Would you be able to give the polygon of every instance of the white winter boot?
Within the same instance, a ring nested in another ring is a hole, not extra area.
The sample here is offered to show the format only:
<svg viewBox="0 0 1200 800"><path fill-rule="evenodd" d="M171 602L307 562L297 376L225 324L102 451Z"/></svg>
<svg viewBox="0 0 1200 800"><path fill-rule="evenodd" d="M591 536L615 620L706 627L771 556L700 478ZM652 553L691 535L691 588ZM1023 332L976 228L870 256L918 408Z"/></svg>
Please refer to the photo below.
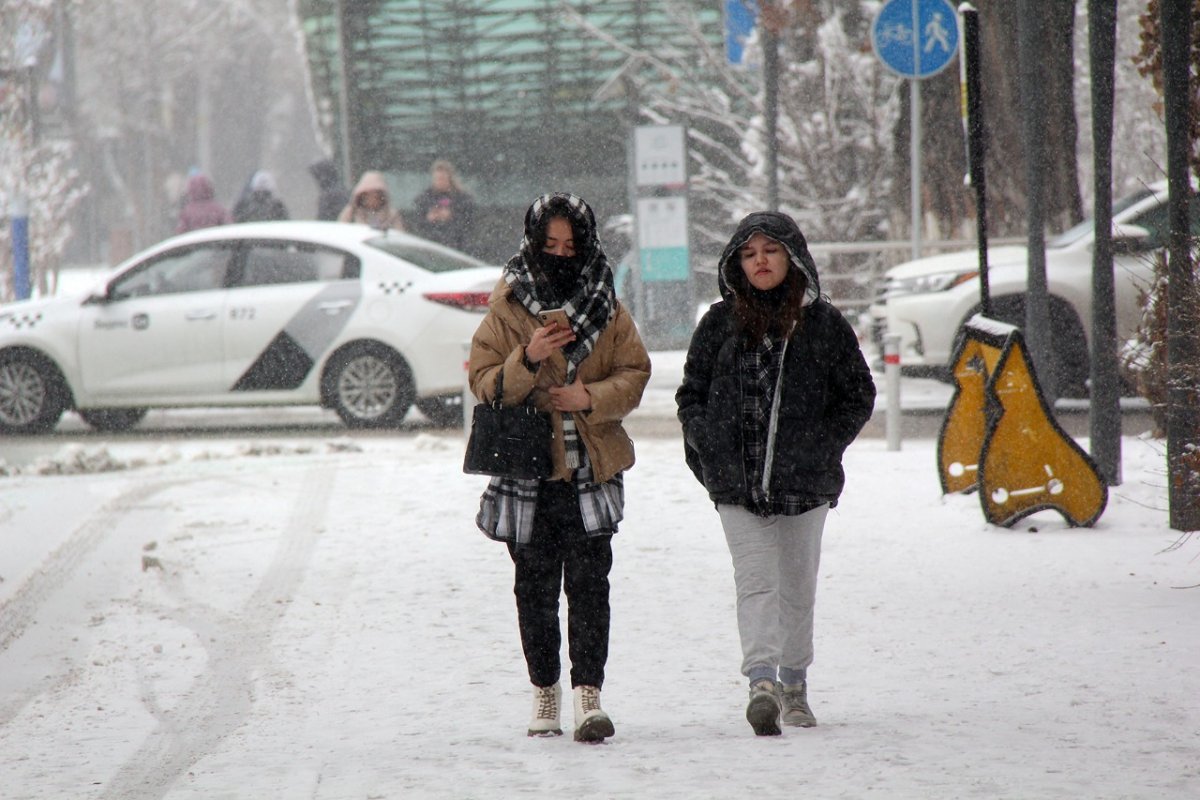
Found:
<svg viewBox="0 0 1200 800"><path fill-rule="evenodd" d="M534 687L532 719L529 724L527 735L531 737L557 736L562 734L561 723L561 686L557 683L547 687Z"/></svg>
<svg viewBox="0 0 1200 800"><path fill-rule="evenodd" d="M575 728L574 737L575 741L593 743L602 742L605 738L613 736L615 731L612 721L600 706L600 688L592 686L579 686L574 689Z"/></svg>

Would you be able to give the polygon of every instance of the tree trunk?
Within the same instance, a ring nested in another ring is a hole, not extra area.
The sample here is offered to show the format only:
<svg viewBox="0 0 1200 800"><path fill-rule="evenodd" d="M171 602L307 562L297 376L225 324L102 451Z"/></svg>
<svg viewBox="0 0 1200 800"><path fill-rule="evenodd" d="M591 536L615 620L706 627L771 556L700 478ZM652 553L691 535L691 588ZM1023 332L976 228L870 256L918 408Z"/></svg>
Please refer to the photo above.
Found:
<svg viewBox="0 0 1200 800"><path fill-rule="evenodd" d="M1026 233L1026 159L1021 135L1019 103L1018 7L1009 0L978 0L988 181L988 229L994 236L1014 236ZM1075 0L1045 0L1039 7L1047 30L1052 32L1044 50L1046 83L1043 89L1046 101L1041 123L1046 150L1045 219L1051 233L1065 228L1083 218L1076 163L1077 124L1075 119L1073 47ZM922 180L926 214L936 217L940 236L969 235L975 200L964 182L965 150L959 103L957 63L922 84ZM897 230L908 231L907 215L910 182L908 148L910 125L906 80L895 138L897 173L893 200L899 212L892 217Z"/></svg>

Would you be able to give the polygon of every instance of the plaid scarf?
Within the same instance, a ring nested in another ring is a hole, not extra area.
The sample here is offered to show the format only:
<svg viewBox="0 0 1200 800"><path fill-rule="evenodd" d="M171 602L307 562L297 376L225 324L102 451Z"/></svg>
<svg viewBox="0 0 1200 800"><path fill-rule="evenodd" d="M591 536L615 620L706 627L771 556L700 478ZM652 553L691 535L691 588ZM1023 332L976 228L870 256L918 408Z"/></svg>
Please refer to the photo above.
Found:
<svg viewBox="0 0 1200 800"><path fill-rule="evenodd" d="M491 539L523 545L531 541L540 480L521 480L493 477L480 499L480 509L476 518L477 527ZM579 504L585 536L609 535L617 533L618 524L623 518L624 499L623 476L620 472L604 484L595 483L593 473L585 453L583 466L575 472L573 479Z"/></svg>
<svg viewBox="0 0 1200 800"><path fill-rule="evenodd" d="M544 299L539 297L531 267L537 262L533 234L546 214L569 216L574 230L582 234L582 241L575 243L576 252L581 255L583 261L580 272L582 280L576 294L562 303L577 339L562 349L567 361L566 385L574 382L579 364L590 354L597 340L615 311L615 296L613 275L599 241L593 213L581 198L565 193L541 195L532 205L526 215L525 232L520 251L509 260L503 271L504 280L511 288L512 295L534 316L548 307ZM572 413L562 412L563 434L567 466L576 470L583 462L583 448Z"/></svg>

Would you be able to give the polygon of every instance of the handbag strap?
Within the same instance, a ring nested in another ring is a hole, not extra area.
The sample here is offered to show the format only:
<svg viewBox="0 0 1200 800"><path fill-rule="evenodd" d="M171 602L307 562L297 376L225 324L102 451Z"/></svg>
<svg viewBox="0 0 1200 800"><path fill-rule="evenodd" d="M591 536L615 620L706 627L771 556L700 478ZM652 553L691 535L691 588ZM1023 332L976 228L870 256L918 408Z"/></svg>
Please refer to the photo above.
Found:
<svg viewBox="0 0 1200 800"><path fill-rule="evenodd" d="M493 408L498 409L502 408L503 384L504 369L502 364L497 374L495 394L491 404ZM521 406L528 411L536 412L536 408L533 405L531 397L527 397Z"/></svg>
<svg viewBox="0 0 1200 800"><path fill-rule="evenodd" d="M502 364L497 372L496 385L492 404L493 408L500 409L502 405L503 383L503 377L504 369Z"/></svg>

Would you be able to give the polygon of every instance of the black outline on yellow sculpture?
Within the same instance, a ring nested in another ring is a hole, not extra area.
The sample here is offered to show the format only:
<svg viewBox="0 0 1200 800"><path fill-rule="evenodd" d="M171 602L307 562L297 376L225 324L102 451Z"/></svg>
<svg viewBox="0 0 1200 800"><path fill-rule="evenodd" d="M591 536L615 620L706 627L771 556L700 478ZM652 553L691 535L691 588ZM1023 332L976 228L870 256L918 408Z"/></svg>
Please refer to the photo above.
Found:
<svg viewBox="0 0 1200 800"><path fill-rule="evenodd" d="M1041 390L1018 328L976 315L967 324L953 360L956 387L938 438L938 467L943 493L980 490L980 501L985 518L990 523L1008 527L1036 511L1055 509L1073 526L1091 527L1103 512L1107 502L1107 488L1090 456L1058 425Z"/></svg>

